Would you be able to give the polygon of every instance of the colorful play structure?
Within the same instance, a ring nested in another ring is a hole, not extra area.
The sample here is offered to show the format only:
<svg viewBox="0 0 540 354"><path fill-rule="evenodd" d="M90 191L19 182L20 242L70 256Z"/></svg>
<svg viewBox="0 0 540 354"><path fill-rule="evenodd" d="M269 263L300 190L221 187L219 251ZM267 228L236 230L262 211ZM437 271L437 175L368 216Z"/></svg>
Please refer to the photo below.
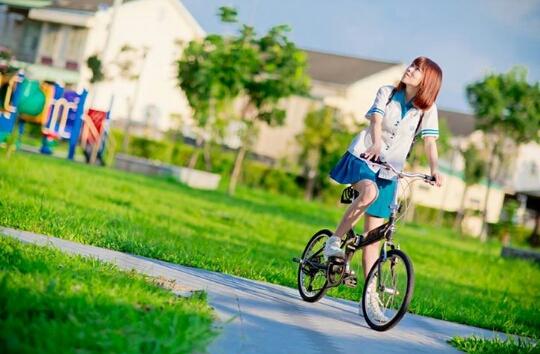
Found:
<svg viewBox="0 0 540 354"><path fill-rule="evenodd" d="M24 131L26 124L37 124L41 126L42 140L40 152L44 154L52 154L54 147L62 140L69 141L68 159L74 159L77 146L81 146L87 161L94 163L98 158L103 164L103 154L106 146L110 117L110 111L101 111L93 109L84 110L88 93L85 89L78 91L68 90L58 83L46 81L42 82L26 78L22 70L10 75L0 73L0 144L7 142L12 135L18 133L17 146Z"/></svg>

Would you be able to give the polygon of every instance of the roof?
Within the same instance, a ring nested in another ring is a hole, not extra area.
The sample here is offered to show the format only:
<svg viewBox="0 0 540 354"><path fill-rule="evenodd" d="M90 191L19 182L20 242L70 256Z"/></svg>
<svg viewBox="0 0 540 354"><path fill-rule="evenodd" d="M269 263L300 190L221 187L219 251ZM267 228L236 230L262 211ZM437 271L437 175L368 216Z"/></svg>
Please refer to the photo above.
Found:
<svg viewBox="0 0 540 354"><path fill-rule="evenodd" d="M8 5L12 7L19 8L27 9L32 8L37 8L47 6L51 4L53 0L0 0L0 4Z"/></svg>
<svg viewBox="0 0 540 354"><path fill-rule="evenodd" d="M115 0L0 0L0 4L8 5L13 7L24 8L39 8L46 7L54 9L61 9L92 12L96 12L102 8L113 6ZM131 1L129 0L124 0L123 2Z"/></svg>
<svg viewBox="0 0 540 354"><path fill-rule="evenodd" d="M69 10L76 10L81 11L96 12L102 8L106 8L112 6L115 0L54 0L50 6L50 8L59 8Z"/></svg>
<svg viewBox="0 0 540 354"><path fill-rule="evenodd" d="M307 54L308 64L308 73L314 80L343 85L349 85L367 77L397 65L401 64L397 62L387 62L365 59L349 56L321 52L310 50L303 50Z"/></svg>
<svg viewBox="0 0 540 354"><path fill-rule="evenodd" d="M463 113L439 109L438 114L440 119L444 119L453 136L467 136L476 130L475 127L475 118L473 114Z"/></svg>

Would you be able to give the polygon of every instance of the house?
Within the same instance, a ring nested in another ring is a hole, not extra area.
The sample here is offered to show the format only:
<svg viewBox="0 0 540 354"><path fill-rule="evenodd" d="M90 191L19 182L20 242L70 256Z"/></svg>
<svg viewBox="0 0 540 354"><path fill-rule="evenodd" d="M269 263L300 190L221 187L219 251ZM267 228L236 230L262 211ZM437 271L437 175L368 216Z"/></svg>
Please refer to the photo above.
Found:
<svg viewBox="0 0 540 354"><path fill-rule="evenodd" d="M518 222L532 229L538 221L540 213L540 145L533 142L520 146L510 168L510 175L503 179L494 182L490 189L487 213L487 221L493 223L498 221L505 199L515 198L521 203L518 212L519 218ZM452 135L452 141L453 151L441 159L440 164L441 171L445 173L446 181L441 192L418 184L414 187L415 200L420 204L453 212L458 211L460 207L465 188L463 181L463 171L465 162L459 151L471 143L481 143L483 139L483 133L475 129L475 117L471 114L439 109L439 118L445 121ZM472 210L483 211L486 200L487 183L484 179L481 183L469 187L465 196L464 204L465 210ZM471 234L476 235L481 231L481 216L469 216L464 221L465 229Z"/></svg>
<svg viewBox="0 0 540 354"><path fill-rule="evenodd" d="M305 49L308 65L308 73L311 78L312 86L309 98L299 97L293 97L287 100L285 104L287 115L285 124L280 127L262 127L258 140L254 148L255 153L277 159L292 155L296 156L299 151L295 137L303 131L303 119L309 111L323 104L338 108L349 124L353 121L360 122L371 105L378 88L384 85L398 83L405 69L404 65L400 63L372 60Z"/></svg>
<svg viewBox="0 0 540 354"><path fill-rule="evenodd" d="M189 117L191 113L186 100L177 85L174 62L181 54L181 44L204 36L204 32L179 0L41 0L25 1L5 0L0 2L0 45L10 48L14 53L20 66L25 68L28 76L35 79L59 81L72 88L90 88L90 102L96 109L108 109L112 99L112 124L121 125L129 115L137 126L145 127L149 131L163 131L171 126L171 116ZM122 50L126 46L132 47L133 70L140 80L125 80L113 70ZM98 54L107 70L107 80L95 85L90 85L91 72L86 65L87 57Z"/></svg>

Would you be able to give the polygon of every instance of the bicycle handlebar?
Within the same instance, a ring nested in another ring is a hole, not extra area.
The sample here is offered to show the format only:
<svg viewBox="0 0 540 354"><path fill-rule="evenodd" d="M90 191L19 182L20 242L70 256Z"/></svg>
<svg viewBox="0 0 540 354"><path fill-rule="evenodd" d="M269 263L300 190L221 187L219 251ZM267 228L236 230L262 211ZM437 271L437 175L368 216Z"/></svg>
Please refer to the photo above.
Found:
<svg viewBox="0 0 540 354"><path fill-rule="evenodd" d="M364 157L364 153L360 154L360 159L369 163L377 165L382 168L393 171L400 179L405 177L410 178L420 178L429 183L431 182L435 182L434 176L424 174L420 173L414 173L400 172L389 163L381 160L379 158L375 160L369 160Z"/></svg>

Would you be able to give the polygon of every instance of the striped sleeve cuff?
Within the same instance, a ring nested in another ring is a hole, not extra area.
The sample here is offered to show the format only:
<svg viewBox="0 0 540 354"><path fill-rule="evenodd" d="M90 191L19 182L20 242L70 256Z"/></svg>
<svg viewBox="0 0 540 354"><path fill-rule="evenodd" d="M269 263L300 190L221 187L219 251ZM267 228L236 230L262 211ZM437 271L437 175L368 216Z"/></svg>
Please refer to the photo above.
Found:
<svg viewBox="0 0 540 354"><path fill-rule="evenodd" d="M378 113L384 116L385 112L385 111L379 108L374 106L367 112L366 116L370 116L374 114L374 113Z"/></svg>
<svg viewBox="0 0 540 354"><path fill-rule="evenodd" d="M437 129L425 129L421 130L420 134L422 138L430 136L433 137L438 137L439 135L439 130Z"/></svg>

